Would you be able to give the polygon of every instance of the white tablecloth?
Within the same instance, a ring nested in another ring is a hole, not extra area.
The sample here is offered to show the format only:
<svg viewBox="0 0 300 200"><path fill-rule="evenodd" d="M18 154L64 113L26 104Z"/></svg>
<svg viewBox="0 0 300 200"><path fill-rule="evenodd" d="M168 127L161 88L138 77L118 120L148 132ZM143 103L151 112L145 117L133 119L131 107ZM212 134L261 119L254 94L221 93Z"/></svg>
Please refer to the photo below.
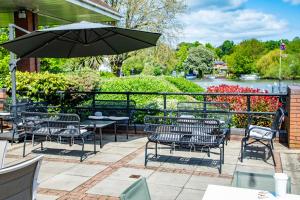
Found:
<svg viewBox="0 0 300 200"><path fill-rule="evenodd" d="M241 188L224 186L214 185L208 185L208 186L202 200L221 200L225 199L232 200L300 200L300 196L298 195L294 195L288 194L284 197L281 198L277 197L270 193L265 191L256 190ZM261 198L263 194L264 198Z"/></svg>

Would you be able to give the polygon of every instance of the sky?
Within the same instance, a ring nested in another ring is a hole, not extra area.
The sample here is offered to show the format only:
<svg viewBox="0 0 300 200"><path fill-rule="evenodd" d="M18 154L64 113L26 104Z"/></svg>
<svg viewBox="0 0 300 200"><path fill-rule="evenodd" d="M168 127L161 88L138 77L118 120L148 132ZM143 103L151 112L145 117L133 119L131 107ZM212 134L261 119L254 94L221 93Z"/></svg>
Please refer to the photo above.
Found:
<svg viewBox="0 0 300 200"><path fill-rule="evenodd" d="M300 36L300 0L186 0L188 8L187 7L187 12L180 16L179 19L183 25L183 30L181 35L179 38L179 42L191 42L198 41L202 43L210 43L217 47L222 44L224 40L232 40L236 43L246 39L256 38L263 41L267 40L292 39L297 36Z"/></svg>

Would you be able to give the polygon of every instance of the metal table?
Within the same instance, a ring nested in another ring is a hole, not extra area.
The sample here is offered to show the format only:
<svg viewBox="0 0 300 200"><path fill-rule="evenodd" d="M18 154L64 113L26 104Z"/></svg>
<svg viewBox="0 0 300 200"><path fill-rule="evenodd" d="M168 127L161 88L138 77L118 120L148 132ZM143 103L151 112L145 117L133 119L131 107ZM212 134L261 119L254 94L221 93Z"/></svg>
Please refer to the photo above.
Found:
<svg viewBox="0 0 300 200"><path fill-rule="evenodd" d="M110 116L92 116L94 115L87 117L91 120L107 121L114 121L116 122L116 126L122 124L121 122L126 121L126 128L127 138L128 140L128 135L129 123L129 119L130 121L129 117L124 116L126 117Z"/></svg>
<svg viewBox="0 0 300 200"><path fill-rule="evenodd" d="M113 125L114 127L115 141L117 141L116 126L116 121L109 121L93 120L86 120L81 123L82 128L83 127L89 128L93 128L94 135L95 133L96 135L96 129L99 129L100 141L100 148L102 148L102 128ZM94 145L94 151L96 151L95 146L95 143ZM96 141L94 138L94 140L94 144Z"/></svg>

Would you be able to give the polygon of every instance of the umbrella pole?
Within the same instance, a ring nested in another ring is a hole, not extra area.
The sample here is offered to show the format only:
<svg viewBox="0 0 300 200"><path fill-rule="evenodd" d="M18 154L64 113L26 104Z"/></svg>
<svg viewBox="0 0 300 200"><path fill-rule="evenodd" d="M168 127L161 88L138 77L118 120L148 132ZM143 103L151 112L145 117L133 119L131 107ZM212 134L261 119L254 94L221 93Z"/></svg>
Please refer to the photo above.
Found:
<svg viewBox="0 0 300 200"><path fill-rule="evenodd" d="M16 87L16 71L17 63L19 59L17 59L15 54L12 52L10 52L10 56L9 69L11 73L11 79L12 89L11 87L12 101L11 110L13 119L16 119L17 117L17 108ZM9 24L9 40L13 40L15 38L14 36L15 28L16 28L26 33L30 33L30 32L14 24ZM13 123L13 131L15 134L17 130L16 123Z"/></svg>

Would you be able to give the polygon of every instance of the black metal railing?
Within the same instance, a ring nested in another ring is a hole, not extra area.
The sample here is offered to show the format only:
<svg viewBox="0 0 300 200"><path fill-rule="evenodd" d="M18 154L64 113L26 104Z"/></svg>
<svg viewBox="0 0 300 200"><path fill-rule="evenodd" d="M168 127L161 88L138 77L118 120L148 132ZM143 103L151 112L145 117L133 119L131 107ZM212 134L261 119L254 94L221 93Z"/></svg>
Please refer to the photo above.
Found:
<svg viewBox="0 0 300 200"><path fill-rule="evenodd" d="M274 115L276 112L269 111L263 112L257 111L253 111L251 103L251 98L256 97L277 97L284 107L286 103L287 93L187 93L165 92L114 92L92 91L85 92L79 91L59 91L56 93L58 100L60 109L65 112L77 110L87 110L94 111L96 106L96 100L103 99L101 95L113 95L122 96L117 99L121 99L127 101L127 107L119 109L130 111L134 110L138 112L143 112L147 114L152 113L162 113L165 117L170 113L177 111L173 108L169 108L168 105L169 100L173 98L174 100L174 96L189 96L198 99L202 96L202 101L205 102L213 97L224 96L232 96L237 97L246 98L246 109L242 110L230 110L229 113L237 115L247 115L248 121L252 115ZM130 101L132 101L136 95L140 95L155 96L159 97L162 103L161 108L144 107L144 105L139 105L137 102L137 106L133 109L130 105ZM69 104L69 99L77 95L81 97L81 103L73 104ZM91 102L87 105L82 104L83 101L88 101ZM44 96L39 94L35 99L39 100L39 96ZM112 98L111 99L107 98L106 100L116 100ZM23 91L18 94L27 93ZM112 108L117 109L119 108ZM44 100L40 99L42 101Z"/></svg>

